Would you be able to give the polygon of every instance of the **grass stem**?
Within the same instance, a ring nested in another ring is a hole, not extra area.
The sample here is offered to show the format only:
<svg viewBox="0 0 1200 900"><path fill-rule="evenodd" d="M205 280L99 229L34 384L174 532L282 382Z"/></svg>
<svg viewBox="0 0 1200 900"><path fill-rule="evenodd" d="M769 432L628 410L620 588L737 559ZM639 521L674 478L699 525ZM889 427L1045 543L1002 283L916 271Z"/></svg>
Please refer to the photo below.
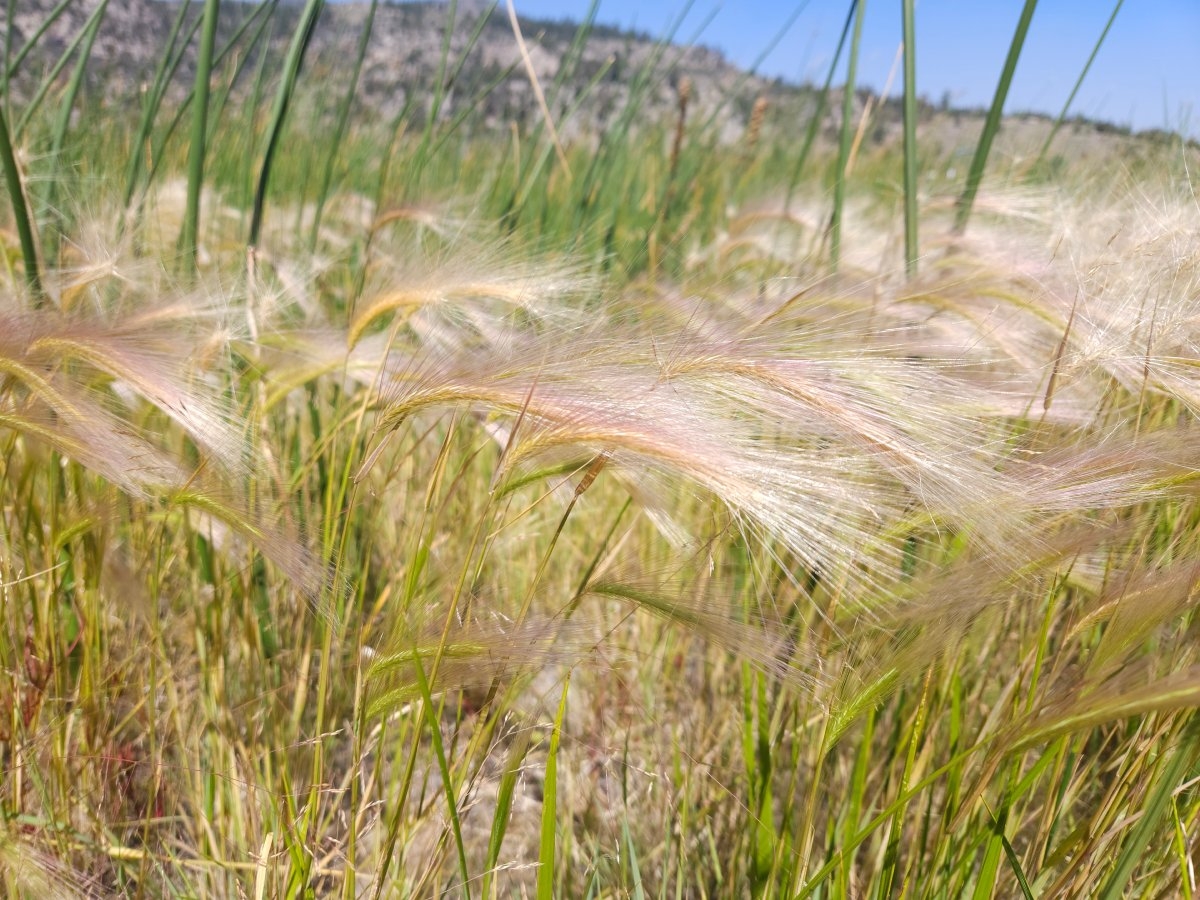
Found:
<svg viewBox="0 0 1200 900"><path fill-rule="evenodd" d="M918 101L916 77L916 33L914 17L914 0L902 0L903 64L904 91L903 96L903 183L905 266L907 274L911 276L916 273L919 253L918 228L918 150L917 143Z"/></svg>
<svg viewBox="0 0 1200 900"><path fill-rule="evenodd" d="M209 135L208 118L215 42L220 10L220 0L205 0L193 92L192 127L188 149L187 200L179 244L186 272L194 273L197 265L202 190L204 183L206 148Z"/></svg>
<svg viewBox="0 0 1200 900"><path fill-rule="evenodd" d="M968 173L965 188L956 205L955 230L961 234L966 228L979 187L982 181L993 141L1001 126L1004 105L1038 0L1026 0L1014 35L1010 43L1008 53Z"/></svg>

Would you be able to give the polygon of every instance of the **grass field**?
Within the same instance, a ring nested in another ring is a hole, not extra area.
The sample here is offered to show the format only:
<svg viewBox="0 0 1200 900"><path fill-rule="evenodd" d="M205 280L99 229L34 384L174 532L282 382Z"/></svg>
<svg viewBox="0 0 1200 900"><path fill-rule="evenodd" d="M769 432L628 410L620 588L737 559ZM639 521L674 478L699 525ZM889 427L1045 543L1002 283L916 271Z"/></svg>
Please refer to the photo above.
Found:
<svg viewBox="0 0 1200 900"><path fill-rule="evenodd" d="M287 56L228 91L273 10L221 45L214 0L184 17L137 109L105 101L86 64L102 3L54 72L5 64L0 153L6 179L0 344L0 877L10 897L1193 897L1200 811L1200 671L1194 603L1200 580L1200 252L1194 143L1117 136L1082 164L1054 148L1101 140L1091 132L995 130L976 122L967 150L910 117L901 137L865 142L879 109L833 92L821 101L842 111L836 136L758 104L742 137L729 143L690 109L686 86L669 121L638 118L638 97L606 133L555 143L565 113L547 84L549 118L495 136L468 116L370 118L354 103L354 60L318 93L305 82L306 25L322 4L305 4ZM175 72L174 53L193 41L194 81ZM670 74L659 58L636 76L649 84Z"/></svg>

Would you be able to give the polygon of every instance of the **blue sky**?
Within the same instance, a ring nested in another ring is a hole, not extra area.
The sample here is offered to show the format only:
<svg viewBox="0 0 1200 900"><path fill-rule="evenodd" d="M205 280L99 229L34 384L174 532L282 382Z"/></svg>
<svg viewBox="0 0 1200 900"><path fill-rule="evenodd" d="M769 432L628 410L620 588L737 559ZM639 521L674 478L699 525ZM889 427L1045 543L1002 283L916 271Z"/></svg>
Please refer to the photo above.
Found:
<svg viewBox="0 0 1200 900"><path fill-rule="evenodd" d="M1072 107L1072 111L1142 129L1169 126L1200 137L1200 0L1126 0ZM849 6L847 0L725 0L695 0L676 36L716 47L741 66L750 67L800 7L801 12L759 68L760 73L796 81L823 81ZM1022 0L918 0L916 7L918 90L935 103L948 91L955 106L985 106L989 104L1023 5ZM1056 114L1068 96L1112 10L1114 0L1040 0L1006 105L1006 111L1034 110ZM900 3L896 0L868 0L858 78L860 83L881 90L886 82L900 41ZM598 20L662 36L684 8L684 0L601 0ZM514 0L519 13L528 17L580 19L586 14L590 0ZM900 91L900 73L891 90Z"/></svg>

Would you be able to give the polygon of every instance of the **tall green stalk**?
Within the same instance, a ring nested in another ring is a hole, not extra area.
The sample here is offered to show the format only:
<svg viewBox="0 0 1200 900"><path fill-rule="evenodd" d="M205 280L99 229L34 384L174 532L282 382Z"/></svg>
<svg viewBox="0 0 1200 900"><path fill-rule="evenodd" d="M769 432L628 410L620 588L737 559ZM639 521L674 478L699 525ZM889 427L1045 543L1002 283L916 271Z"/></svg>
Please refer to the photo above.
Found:
<svg viewBox="0 0 1200 900"><path fill-rule="evenodd" d="M60 105L52 142L51 156L59 174L48 182L46 194L46 204L52 217L57 220L56 226L45 230L46 248L46 257L50 264L54 263L58 255L59 232L63 217L57 208L57 195L64 170L61 157L63 153L72 112L83 82L93 46L110 0L102 0L85 26L83 44L67 90Z"/></svg>
<svg viewBox="0 0 1200 900"><path fill-rule="evenodd" d="M412 167L413 177L419 174L428 160L437 156L453 135L458 134L461 126L493 91L499 84L504 83L511 74L522 66L519 58L484 86L466 102L462 104L462 108L432 140L432 144L426 144L423 140ZM474 26L453 68L445 78L446 84L456 84L497 6L493 0L478 15ZM408 112L402 111L395 121L400 122L408 118ZM413 91L404 105L408 108L413 101Z"/></svg>
<svg viewBox="0 0 1200 900"><path fill-rule="evenodd" d="M440 115L447 84L447 74L450 70L450 58L453 34L457 17L457 0L448 0L445 26L440 55L431 94L428 116L425 122L421 141L414 156L409 175L409 185L413 185L424 169L434 137L436 123Z"/></svg>
<svg viewBox="0 0 1200 900"><path fill-rule="evenodd" d="M317 20L324 5L324 0L307 0L299 22L293 35L284 64L284 72L276 96L268 136L268 142L255 192L248 244L252 249L258 244L263 218L266 192L276 151L299 74L305 52L310 42Z"/></svg>
<svg viewBox="0 0 1200 900"><path fill-rule="evenodd" d="M187 271L194 273L197 261L201 190L203 185L210 88L216 31L220 8L220 0L205 0L193 96L193 119L189 148L186 210L180 240L180 248L184 258L183 263Z"/></svg>
<svg viewBox="0 0 1200 900"><path fill-rule="evenodd" d="M310 247L315 248L318 238L323 210L332 185L334 170L339 150L346 133L350 116L373 26L379 0L371 0L360 36L351 77L338 112L338 116L334 131L329 143L329 149L318 190L310 236Z"/></svg>
<svg viewBox="0 0 1200 900"><path fill-rule="evenodd" d="M17 72L24 60L35 47L41 38L75 0L61 0L58 4L47 14L38 27L28 38L15 56L10 56L7 51L5 57L7 67L4 73L4 83L6 92L8 82ZM6 50L11 49L11 42L15 32L11 25L12 19L12 11L15 6L15 0L11 0L10 4L9 25L5 38Z"/></svg>
<svg viewBox="0 0 1200 900"><path fill-rule="evenodd" d="M212 69L219 68L237 47L243 49L244 53L237 54L232 73L229 79L230 83L238 82L249 61L254 58L253 49L263 40L269 20L280 0L268 0L253 7L253 11L241 23L221 48L214 53ZM175 108L172 116L152 144L149 152L150 166L143 180L145 184L152 183L169 155L165 153L165 148L179 127L195 98L194 85ZM242 40L252 26L257 26L247 43L243 47ZM213 117L211 104L208 117Z"/></svg>
<svg viewBox="0 0 1200 900"><path fill-rule="evenodd" d="M22 114L15 124L14 135L20 136L36 113L49 90L54 85L76 51L84 44L89 48L94 40L96 30L104 14L107 3L101 3L89 16L83 26L64 50L44 77L30 99L25 105ZM82 65L72 81L76 82L81 76ZM84 63L91 50L84 50Z"/></svg>
<svg viewBox="0 0 1200 900"><path fill-rule="evenodd" d="M15 6L16 0L7 0L5 16L4 53L5 66L0 67L0 101L8 108L8 94L10 71L7 62L13 58L13 41L16 31L13 25L15 14Z"/></svg>
<svg viewBox="0 0 1200 900"><path fill-rule="evenodd" d="M176 49L192 0L183 0L174 21L157 69L146 94L137 132L131 144L131 153L126 175L126 186L123 204L126 209L130 206L138 189L144 167L144 151L168 85L183 58L183 48ZM190 43L195 30L201 22L197 18L184 40L185 44Z"/></svg>
<svg viewBox="0 0 1200 900"><path fill-rule="evenodd" d="M794 164L785 197L785 210L789 208L794 191L813 144L827 105L828 97L836 69L850 32L858 5L858 0L852 0L837 46L824 83L817 99L817 105L810 118L801 150Z"/></svg>
<svg viewBox="0 0 1200 900"><path fill-rule="evenodd" d="M557 827L557 776L558 756L570 682L569 671L563 682L563 688L557 713L554 720L546 762L543 786L543 801L539 842L538 869L536 881L536 897L540 900L553 900L555 885L556 835Z"/></svg>
<svg viewBox="0 0 1200 900"><path fill-rule="evenodd" d="M639 112L656 83L656 76L661 70L660 65L675 36L696 0L687 0L629 81L624 105L609 127L601 134L586 171L576 181L576 232L588 221L611 232L615 230L616 210L610 205L604 214L597 214L597 205L620 202L616 193L602 188L628 165L629 136L635 124ZM510 198L501 209L501 215L511 229L515 230L542 164L539 160L532 169L528 163L523 164Z"/></svg>
<svg viewBox="0 0 1200 900"><path fill-rule="evenodd" d="M767 58L774 51L787 35L795 23L808 7L812 0L802 0L794 8L787 18L776 30L751 62L747 69L739 73L736 78L723 93L720 100L705 119L700 131L705 132L718 121L735 97L739 95L747 82L758 74L760 68ZM690 46L698 41L699 34L696 39Z"/></svg>
<svg viewBox="0 0 1200 900"><path fill-rule="evenodd" d="M1037 157L1037 161L1041 162L1045 157L1054 139L1061 127L1078 92L1121 8L1124 0L1117 0L1112 12L1074 86L1056 119Z"/></svg>
<svg viewBox="0 0 1200 900"><path fill-rule="evenodd" d="M1131 880L1156 840L1160 824L1172 802L1174 794L1182 790L1181 785L1196 779L1197 739L1200 735L1200 719L1193 717L1183 729L1178 746L1163 751L1164 761L1152 788L1148 789L1136 823L1123 841L1113 870L1104 884L1094 895L1102 900L1113 900L1131 895Z"/></svg>
<svg viewBox="0 0 1200 900"><path fill-rule="evenodd" d="M35 306L40 305L43 295L36 243L21 176L6 117L2 108L0 108L0 163L3 167L7 188L9 193L23 258L26 282L32 295Z"/></svg>
<svg viewBox="0 0 1200 900"><path fill-rule="evenodd" d="M1032 17L1038 0L1026 0L988 113L968 174L965 188L957 204L955 230L960 233L966 228L991 147L1000 126L1003 109L1015 70Z"/></svg>
<svg viewBox="0 0 1200 900"><path fill-rule="evenodd" d="M857 63L866 6L866 0L858 0L846 79L844 90L841 129L834 190L834 204L831 222L831 264L835 272L839 265L841 231L844 209L847 169L853 134L851 123L854 105Z"/></svg>
<svg viewBox="0 0 1200 900"><path fill-rule="evenodd" d="M904 109L903 116L904 138L904 168L903 172L904 198L905 250L906 273L910 276L916 274L918 254L917 160L916 126L917 122L917 91L915 71L915 45L914 0L902 0L904 71Z"/></svg>

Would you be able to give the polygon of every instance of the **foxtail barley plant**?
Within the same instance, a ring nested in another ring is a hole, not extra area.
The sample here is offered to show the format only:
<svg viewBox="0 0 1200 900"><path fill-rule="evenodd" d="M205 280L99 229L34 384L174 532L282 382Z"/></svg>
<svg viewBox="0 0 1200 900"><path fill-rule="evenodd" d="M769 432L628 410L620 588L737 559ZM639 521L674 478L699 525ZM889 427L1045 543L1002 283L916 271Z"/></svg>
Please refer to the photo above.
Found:
<svg viewBox="0 0 1200 900"><path fill-rule="evenodd" d="M1006 130L986 129L965 183L940 181L952 152L923 133L910 76L898 139L863 140L886 125L886 103L857 110L847 89L836 142L821 134L837 69L798 106L758 96L737 140L720 141L701 83L667 81L681 50L649 48L605 134L575 128L611 69L589 70L582 95L536 71L535 28L496 20L502 35L522 34L510 72L538 84L541 108L519 123L486 122L487 103L504 78L472 79L474 53L492 39L491 12L446 11L437 80L388 123L364 114L354 89L376 77L373 40L398 11L374 2L358 8L345 72L321 53L333 6L166 9L168 36L137 115L117 114L91 64L114 6L65 0L28 31L9 3L0 153L7 184L0 321L0 882L11 897L1194 896L1200 678L1196 650L1200 253L1192 144L1123 137L1094 167L997 167ZM591 16L568 45L571 65L586 69ZM852 74L864 19L854 3L846 18ZM1010 78L1034 4L1028 3L1003 80ZM920 26L905 3L906 67ZM646 114L665 95L675 118Z"/></svg>

